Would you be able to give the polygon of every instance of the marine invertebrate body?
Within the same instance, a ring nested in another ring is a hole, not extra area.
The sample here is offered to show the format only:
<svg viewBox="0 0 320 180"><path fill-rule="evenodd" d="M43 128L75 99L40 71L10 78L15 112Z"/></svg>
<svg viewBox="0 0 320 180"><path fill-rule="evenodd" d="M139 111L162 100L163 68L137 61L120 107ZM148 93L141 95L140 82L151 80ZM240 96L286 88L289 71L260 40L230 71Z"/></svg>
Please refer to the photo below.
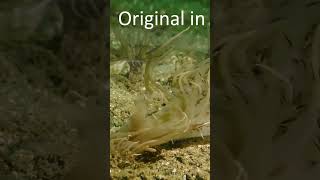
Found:
<svg viewBox="0 0 320 180"><path fill-rule="evenodd" d="M172 140L188 137L195 132L198 136L202 136L202 129L210 124L210 107L210 76L209 63L200 63L196 68L176 74L173 78L172 87L169 91L165 88L157 89L160 85L152 88L152 94L147 93L137 99L136 104L135 111L128 123L124 126L117 130L111 130L111 151L115 151L137 153L144 151L156 151L153 147ZM165 105L156 112L148 114L149 102L156 101L154 100L159 97L163 98L161 100ZM207 136L210 131L206 131Z"/></svg>

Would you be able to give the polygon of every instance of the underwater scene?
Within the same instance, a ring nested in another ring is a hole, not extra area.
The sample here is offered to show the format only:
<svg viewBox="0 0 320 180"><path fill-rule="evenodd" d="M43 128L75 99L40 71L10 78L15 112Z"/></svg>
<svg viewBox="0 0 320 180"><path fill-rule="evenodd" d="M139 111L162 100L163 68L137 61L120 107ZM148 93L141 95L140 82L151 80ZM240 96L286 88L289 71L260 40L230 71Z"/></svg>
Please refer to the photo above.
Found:
<svg viewBox="0 0 320 180"><path fill-rule="evenodd" d="M210 0L197 1L193 0L187 1L178 0L174 2L168 0L158 1L131 1L127 0L121 1L111 0L110 35L110 171L111 179L210 179L210 69L209 44L210 26L209 22L210 8ZM181 14L182 10L186 14L183 20L187 22L193 22L188 13L200 14L204 17L202 26L191 26L187 23L177 26L165 26L159 25L148 28L137 25L120 25L118 21L119 14L124 11L140 15L139 19L142 24L143 14L154 14L153 18L165 14L170 15Z"/></svg>

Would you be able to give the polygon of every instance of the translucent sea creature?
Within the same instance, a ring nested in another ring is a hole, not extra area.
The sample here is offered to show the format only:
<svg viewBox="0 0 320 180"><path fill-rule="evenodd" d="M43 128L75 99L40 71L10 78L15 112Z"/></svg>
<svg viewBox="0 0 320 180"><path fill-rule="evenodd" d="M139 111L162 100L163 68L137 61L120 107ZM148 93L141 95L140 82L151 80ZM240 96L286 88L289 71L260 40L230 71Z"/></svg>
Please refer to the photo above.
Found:
<svg viewBox="0 0 320 180"><path fill-rule="evenodd" d="M141 96L136 102L136 110L126 125L117 130L113 129L111 131L111 152L116 151L124 153L140 153L144 151L156 151L153 147L167 142L171 140L178 139L186 137L196 131L199 137L202 133L202 128L210 125L210 76L209 63L201 63L197 68L175 75L173 82L173 86L170 92L162 88L160 92L164 98L165 107L152 114L147 114L148 105L147 101L153 101L153 95L160 93L154 89L154 94Z"/></svg>

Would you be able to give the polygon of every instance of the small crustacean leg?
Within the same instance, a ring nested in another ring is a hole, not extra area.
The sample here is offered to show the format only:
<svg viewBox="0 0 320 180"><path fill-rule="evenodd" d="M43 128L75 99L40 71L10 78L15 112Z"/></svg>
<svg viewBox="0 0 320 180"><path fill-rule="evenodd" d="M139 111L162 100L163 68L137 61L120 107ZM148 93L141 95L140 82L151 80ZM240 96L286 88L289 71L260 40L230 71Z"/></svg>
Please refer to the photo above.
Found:
<svg viewBox="0 0 320 180"><path fill-rule="evenodd" d="M183 130L184 133L187 132L191 123L191 118L190 120L185 112L181 112L183 113L183 119L180 121L185 122L186 122L185 125L186 126L184 132Z"/></svg>
<svg viewBox="0 0 320 180"><path fill-rule="evenodd" d="M191 84L197 87L199 95L200 94L202 93L202 89L200 85L199 84L192 81L190 81Z"/></svg>
<svg viewBox="0 0 320 180"><path fill-rule="evenodd" d="M123 147L123 149L129 150L133 148L134 147L139 144L139 141L136 142L128 141L126 146Z"/></svg>
<svg viewBox="0 0 320 180"><path fill-rule="evenodd" d="M150 150L150 145L154 144L158 142L158 140L149 140L151 141L147 141L138 145L131 150L134 152L140 152L145 150L149 148Z"/></svg>
<svg viewBox="0 0 320 180"><path fill-rule="evenodd" d="M196 129L198 130L202 138L203 140L204 138L202 131L202 128L205 126L209 126L210 124L210 122L207 122L203 123L199 125L197 125Z"/></svg>
<svg viewBox="0 0 320 180"><path fill-rule="evenodd" d="M174 36L158 47L155 48L145 53L145 58L144 56L146 63L144 73L144 82L147 92L151 92L151 88L150 86L154 84L154 81L152 79L152 77L151 72L154 61L162 58L168 54L168 52L163 53L163 50L166 48L176 40L183 34L189 30L190 29L190 25L189 27L179 33Z"/></svg>
<svg viewBox="0 0 320 180"><path fill-rule="evenodd" d="M190 29L190 25L189 27L182 31L177 34L164 43L159 47L153 49L147 53L148 55L148 57L153 56L157 56L157 54L161 53L163 49L164 49L174 42L176 40L183 34L189 30Z"/></svg>
<svg viewBox="0 0 320 180"><path fill-rule="evenodd" d="M111 151L122 149L123 146L122 146L125 142L126 144L127 139L125 138L118 138L116 139L112 139L110 143L112 148L111 147Z"/></svg>
<svg viewBox="0 0 320 180"><path fill-rule="evenodd" d="M186 95L187 94L184 88L182 87L184 87L183 83L184 85L183 81L184 83L184 78L189 74L193 72L191 71L188 71L181 73L177 75L174 79L174 81L177 81L179 85L180 90L183 95Z"/></svg>

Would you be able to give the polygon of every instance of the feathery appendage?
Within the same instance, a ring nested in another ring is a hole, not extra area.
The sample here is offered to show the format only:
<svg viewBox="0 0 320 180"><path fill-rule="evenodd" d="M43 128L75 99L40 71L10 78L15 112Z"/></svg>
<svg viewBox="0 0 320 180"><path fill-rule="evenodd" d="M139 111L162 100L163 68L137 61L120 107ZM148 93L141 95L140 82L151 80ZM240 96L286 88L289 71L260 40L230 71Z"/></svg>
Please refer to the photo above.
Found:
<svg viewBox="0 0 320 180"><path fill-rule="evenodd" d="M210 69L209 62L201 63L195 68L178 74L174 76L172 86L169 91L165 88L157 89L161 87L153 87L152 94L146 93L143 98L139 98L136 102L136 109L128 123L117 131L112 130L111 135L111 152L118 151L121 153L140 153L144 151L157 151L151 147L153 147L170 141L171 140L187 137L191 132L198 131L202 137L201 129L210 124ZM159 91L166 105L158 111L152 114L147 114L148 104L154 100L155 96L159 97Z"/></svg>

